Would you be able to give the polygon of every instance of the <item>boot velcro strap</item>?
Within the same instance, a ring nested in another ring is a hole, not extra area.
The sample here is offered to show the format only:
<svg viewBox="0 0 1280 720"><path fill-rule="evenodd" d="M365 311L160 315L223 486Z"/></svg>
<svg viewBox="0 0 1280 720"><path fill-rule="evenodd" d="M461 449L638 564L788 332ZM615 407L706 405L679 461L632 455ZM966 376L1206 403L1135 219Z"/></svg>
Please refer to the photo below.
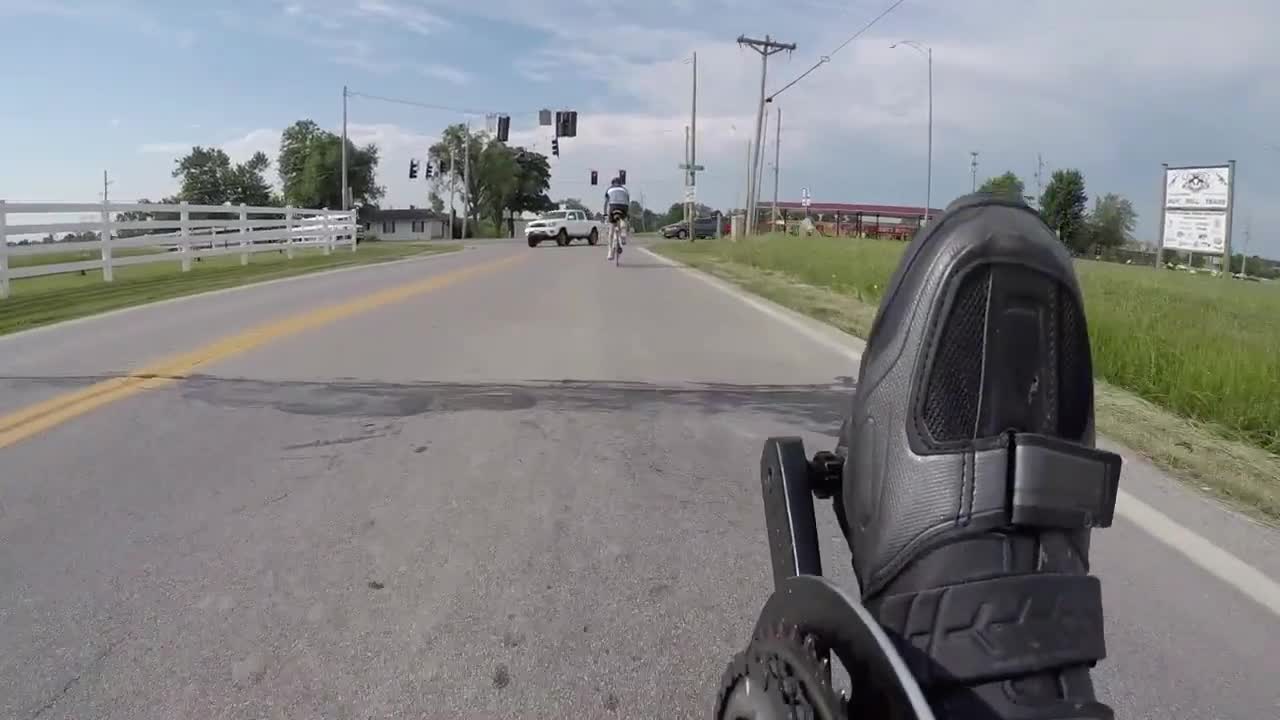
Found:
<svg viewBox="0 0 1280 720"><path fill-rule="evenodd" d="M1001 439L995 448L976 450L973 464L977 473L988 477L997 485L1006 487L1004 498L995 502L1006 505L1002 517L989 515L983 524L1025 526L1074 530L1095 527L1109 527L1113 519L1122 461L1118 455L1043 435L1016 433Z"/></svg>
<svg viewBox="0 0 1280 720"><path fill-rule="evenodd" d="M888 597L868 607L898 643L903 656L922 685L972 684L1026 675L1057 668L1093 664L1106 656L1100 582L1096 577L1082 575L1032 574L998 578Z"/></svg>
<svg viewBox="0 0 1280 720"><path fill-rule="evenodd" d="M1113 519L1121 467L1121 458L1115 454L1040 435L1015 433L1011 450L1013 499L1011 518L1014 524L1057 527L1069 529L1088 527L1109 527Z"/></svg>

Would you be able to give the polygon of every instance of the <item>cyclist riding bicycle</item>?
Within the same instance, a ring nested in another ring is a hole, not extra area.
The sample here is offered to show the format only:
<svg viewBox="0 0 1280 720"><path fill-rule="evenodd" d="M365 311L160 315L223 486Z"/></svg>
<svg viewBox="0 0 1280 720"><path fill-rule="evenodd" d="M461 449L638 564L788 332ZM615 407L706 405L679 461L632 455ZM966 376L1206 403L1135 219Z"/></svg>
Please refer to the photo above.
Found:
<svg viewBox="0 0 1280 720"><path fill-rule="evenodd" d="M627 229L627 222L630 204L629 193L620 179L616 177L611 180L610 186L605 193L605 216L612 225L617 225L620 233L620 244L616 251L620 254L622 250L621 245L626 245ZM614 258L614 246L610 240L608 256L609 261Z"/></svg>

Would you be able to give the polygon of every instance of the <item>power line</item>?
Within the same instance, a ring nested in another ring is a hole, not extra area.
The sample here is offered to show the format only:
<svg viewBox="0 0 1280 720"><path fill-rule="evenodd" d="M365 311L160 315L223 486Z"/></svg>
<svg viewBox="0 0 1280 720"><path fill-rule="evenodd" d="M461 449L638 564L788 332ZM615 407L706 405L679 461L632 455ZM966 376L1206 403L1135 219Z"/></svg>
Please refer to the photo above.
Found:
<svg viewBox="0 0 1280 720"><path fill-rule="evenodd" d="M821 56L817 63L805 71L799 76L776 91L766 99L766 102L772 102L774 98L800 81L824 64L830 61L832 57L868 30L903 3L906 0L896 0L882 12L826 55Z"/></svg>
<svg viewBox="0 0 1280 720"><path fill-rule="evenodd" d="M481 110L442 105L413 100L376 95L348 89L347 95L396 104L457 113L467 115L483 116L496 115L535 115L548 108L541 108L533 110L524 110L512 112L489 110Z"/></svg>

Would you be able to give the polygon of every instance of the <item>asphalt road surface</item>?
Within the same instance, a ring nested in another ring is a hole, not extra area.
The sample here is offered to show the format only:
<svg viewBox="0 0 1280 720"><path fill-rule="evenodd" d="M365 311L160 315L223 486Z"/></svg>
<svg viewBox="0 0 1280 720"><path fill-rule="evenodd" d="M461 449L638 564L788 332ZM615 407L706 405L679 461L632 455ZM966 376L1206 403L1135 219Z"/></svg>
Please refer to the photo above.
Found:
<svg viewBox="0 0 1280 720"><path fill-rule="evenodd" d="M707 718L723 668L744 643L771 585L757 477L760 443L769 434L802 434L811 449L831 444L857 372L838 334L811 323L783 322L693 274L630 248L620 269L606 263L603 247L538 248L495 242L447 256L314 276L166 303L0 339L0 417L69 397L57 421L32 422L0 444L0 718ZM1280 718L1280 623L1272 608L1188 559L1186 552L1124 518L1094 537L1094 565L1104 582L1110 656L1095 673L1104 697L1126 718ZM1132 462L1121 486L1177 524L1274 579L1280 576L1278 536ZM823 512L827 566L851 583L833 519ZM160 368L144 386L89 391L148 366Z"/></svg>

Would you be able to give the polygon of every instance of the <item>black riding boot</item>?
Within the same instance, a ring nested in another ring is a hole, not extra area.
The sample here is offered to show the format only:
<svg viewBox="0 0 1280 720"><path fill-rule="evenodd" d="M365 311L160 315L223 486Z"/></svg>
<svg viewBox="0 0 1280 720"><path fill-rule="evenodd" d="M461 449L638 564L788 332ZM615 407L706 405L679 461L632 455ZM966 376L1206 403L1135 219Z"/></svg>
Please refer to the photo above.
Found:
<svg viewBox="0 0 1280 720"><path fill-rule="evenodd" d="M997 718L1001 720L1110 719L1113 711L1096 700L1089 669L1105 655L1100 583L1088 573L1090 529L1110 524L1119 474L1119 457L1095 449L1091 355L1080 291L1069 252L1034 212L1019 202L977 195L959 199L912 242L888 289L867 342L851 416L841 443L847 451L840 506L864 603L898 646L938 718Z"/></svg>

